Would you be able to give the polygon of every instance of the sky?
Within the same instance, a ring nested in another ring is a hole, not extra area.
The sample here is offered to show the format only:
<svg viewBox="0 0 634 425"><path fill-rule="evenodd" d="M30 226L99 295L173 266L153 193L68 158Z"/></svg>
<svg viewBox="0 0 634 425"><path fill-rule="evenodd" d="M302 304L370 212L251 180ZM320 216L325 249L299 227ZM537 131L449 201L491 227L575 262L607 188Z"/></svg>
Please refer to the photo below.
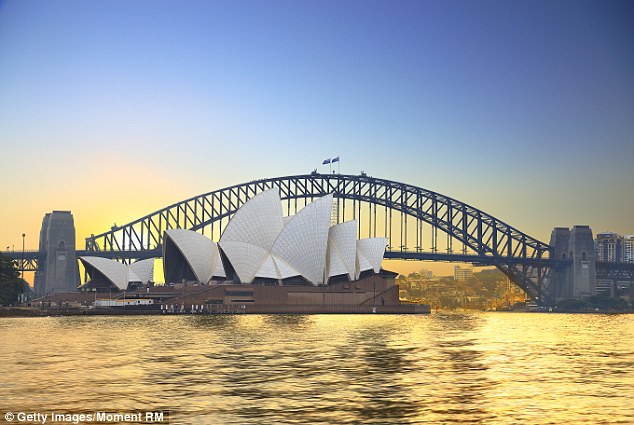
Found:
<svg viewBox="0 0 634 425"><path fill-rule="evenodd" d="M553 227L587 223L595 231L634 232L634 3L626 1L455 1L310 1L192 1L0 0L0 250L23 244L21 234L26 233L26 249L36 249L42 217L51 210L72 210L80 249L85 237L128 222L188 197L259 178L307 173L316 168L324 172L323 159L340 155L342 173L360 173L431 189L474 206L547 243ZM407 263L402 270L427 267L426 263Z"/></svg>

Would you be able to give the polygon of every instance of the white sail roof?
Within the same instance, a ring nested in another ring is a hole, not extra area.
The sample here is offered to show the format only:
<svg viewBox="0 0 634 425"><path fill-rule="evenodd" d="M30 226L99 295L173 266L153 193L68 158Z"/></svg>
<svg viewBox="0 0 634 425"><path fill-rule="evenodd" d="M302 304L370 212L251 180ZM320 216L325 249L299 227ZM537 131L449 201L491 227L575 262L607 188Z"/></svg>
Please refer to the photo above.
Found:
<svg viewBox="0 0 634 425"><path fill-rule="evenodd" d="M280 280L301 275L301 273L295 269L282 259L270 253L263 262L256 274L256 277L277 279Z"/></svg>
<svg viewBox="0 0 634 425"><path fill-rule="evenodd" d="M229 259L241 282L251 284L262 264L266 259L276 239L284 225L279 189L274 188L265 191L248 200L235 214L225 229L219 242L220 247Z"/></svg>
<svg viewBox="0 0 634 425"><path fill-rule="evenodd" d="M276 266L279 273L280 279L284 279L292 277L299 276L300 272L298 271L282 259L276 256L273 256L274 261Z"/></svg>
<svg viewBox="0 0 634 425"><path fill-rule="evenodd" d="M271 189L260 194L248 201L234 216L222 236L219 245L231 263L241 282L250 283L257 277L280 279L301 275L314 284L322 283L332 199L332 195L328 195L306 206L294 216L283 218L278 189Z"/></svg>
<svg viewBox="0 0 634 425"><path fill-rule="evenodd" d="M296 270L305 278L315 286L324 282L324 276L326 253L333 195L329 194L309 204L292 217L284 227L273 245L272 254L282 259L291 267Z"/></svg>
<svg viewBox="0 0 634 425"><path fill-rule="evenodd" d="M300 275L315 286L327 282L329 277L345 275L351 280L356 279L362 271L371 270L379 272L386 244L386 238L367 239L360 241L356 240L357 224L354 220L330 227L330 220L333 196L329 194L307 205L293 216L283 217L279 189L275 188L263 192L246 202L236 213L225 229L218 245L231 264L237 276L242 283L252 283L255 278L284 279Z"/></svg>
<svg viewBox="0 0 634 425"><path fill-rule="evenodd" d="M203 235L190 230L178 229L170 229L165 232L165 239L169 238L176 246L193 272L199 282L208 282L214 274L222 266L217 245L212 241Z"/></svg>
<svg viewBox="0 0 634 425"><path fill-rule="evenodd" d="M214 252L212 260L212 277L226 277L226 275L220 254L218 244L214 243L213 248Z"/></svg>
<svg viewBox="0 0 634 425"><path fill-rule="evenodd" d="M222 248L224 242L242 242L252 244L267 250L271 248L277 237L284 225L279 189L274 188L265 191L255 196L246 202L234 215L225 229L219 243Z"/></svg>
<svg viewBox="0 0 634 425"><path fill-rule="evenodd" d="M130 272L134 274L138 280L133 280L133 276L129 276L129 282L138 281L147 284L148 282L153 281L154 263L154 258L144 260L138 261L129 265Z"/></svg>
<svg viewBox="0 0 634 425"><path fill-rule="evenodd" d="M354 280L356 277L356 231L357 225L355 220L353 220L330 227L329 231L326 270L326 278L341 275L347 275L349 280Z"/></svg>
<svg viewBox="0 0 634 425"><path fill-rule="evenodd" d="M251 283L255 277L258 270L270 252L261 247L247 242L229 241L221 242L220 246L230 262L239 278L241 283Z"/></svg>
<svg viewBox="0 0 634 425"><path fill-rule="evenodd" d="M279 271L276 265L272 255L267 254L265 259L262 262L259 268L256 273L256 276L262 278L281 279Z"/></svg>
<svg viewBox="0 0 634 425"><path fill-rule="evenodd" d="M372 269L376 273L380 273L381 265L387 243L387 238L364 238L356 241L357 265L357 279L361 272Z"/></svg>
<svg viewBox="0 0 634 425"><path fill-rule="evenodd" d="M129 282L129 267L126 265L113 260L101 257L89 256L83 256L79 258L86 268L92 268L98 271L120 290L126 290Z"/></svg>

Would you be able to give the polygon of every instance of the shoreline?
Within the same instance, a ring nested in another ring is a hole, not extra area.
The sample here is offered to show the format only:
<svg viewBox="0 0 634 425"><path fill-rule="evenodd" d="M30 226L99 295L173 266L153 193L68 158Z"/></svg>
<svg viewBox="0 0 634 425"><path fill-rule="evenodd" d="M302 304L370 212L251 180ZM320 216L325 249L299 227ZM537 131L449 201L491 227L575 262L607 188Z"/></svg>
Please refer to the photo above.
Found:
<svg viewBox="0 0 634 425"><path fill-rule="evenodd" d="M201 316L252 315L262 314L273 315L298 315L331 314L358 315L362 314L373 315L421 315L428 316L432 314L445 313L519 313L578 314L606 314L611 315L634 314L634 311L610 311L606 310L594 311L553 311L549 312L527 311L493 311L471 310L458 311L446 310L438 310L432 311L423 307L417 311L397 311L390 309L390 311L381 311L379 307L374 313L372 310L364 311L315 311L239 311L241 310L218 312L168 312L158 309L134 309L104 308L96 309L74 308L65 309L30 307L0 307L0 318L41 317L99 316L177 316L190 315Z"/></svg>
<svg viewBox="0 0 634 425"><path fill-rule="evenodd" d="M198 316L247 315L267 314L276 315L334 314L345 314L357 315L361 314L392 315L431 315L431 309L426 305L408 305L403 308L386 307L378 306L374 307L370 306L344 306L335 307L313 306L305 308L307 306L282 306L278 308L267 307L260 309L243 309L237 308L229 310L211 311L169 311L155 308L145 309L121 308L123 307L90 309L84 308L53 308L31 307L0 307L0 318L29 317L53 317L76 316L138 316L142 315L153 316L171 316L194 315Z"/></svg>

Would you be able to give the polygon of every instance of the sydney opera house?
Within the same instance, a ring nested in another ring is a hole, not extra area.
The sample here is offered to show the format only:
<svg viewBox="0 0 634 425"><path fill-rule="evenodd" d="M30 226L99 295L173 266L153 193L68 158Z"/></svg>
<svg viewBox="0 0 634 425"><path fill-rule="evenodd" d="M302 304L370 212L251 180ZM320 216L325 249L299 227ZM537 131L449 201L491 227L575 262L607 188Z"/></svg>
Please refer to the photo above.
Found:
<svg viewBox="0 0 634 425"><path fill-rule="evenodd" d="M158 301L163 312L254 313L361 313L368 312L407 313L420 312L418 306L400 304L394 273L382 269L381 265L387 240L383 238L357 239L357 225L354 220L331 226L333 195L327 195L312 202L292 216L284 217L278 189L269 189L250 199L236 212L224 230L218 243L197 232L180 229L167 230L164 235L163 248L163 265L166 288L178 288L168 297L163 287L161 293L165 296ZM112 290L128 291L128 297L138 288L152 281L153 260L146 260L127 265L99 257L79 257L90 279L81 289L97 291ZM137 296L151 297L156 291L145 288L145 292L137 289Z"/></svg>
<svg viewBox="0 0 634 425"><path fill-rule="evenodd" d="M184 230L168 230L165 235L163 256L166 282L195 281L205 283L215 279L228 279L242 284L265 283L304 283L316 286L324 285L333 280L358 280L362 273L368 271L379 273L386 244L386 238L356 239L356 222L350 221L331 227L330 220L333 200L332 195L325 196L309 204L294 216L284 217L278 190L271 189L256 196L239 209L227 226L218 244L195 232Z"/></svg>

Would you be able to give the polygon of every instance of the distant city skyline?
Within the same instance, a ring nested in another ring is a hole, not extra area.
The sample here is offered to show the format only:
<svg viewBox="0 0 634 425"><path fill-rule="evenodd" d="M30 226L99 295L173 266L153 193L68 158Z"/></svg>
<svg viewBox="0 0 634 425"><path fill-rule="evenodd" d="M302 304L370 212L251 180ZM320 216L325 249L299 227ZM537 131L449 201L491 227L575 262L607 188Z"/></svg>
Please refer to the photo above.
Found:
<svg viewBox="0 0 634 425"><path fill-rule="evenodd" d="M634 4L626 1L446 1L301 1L151 1L6 1L0 3L0 168L3 206L0 210L0 249L22 246L22 233L26 234L26 249L37 249L40 225L46 211L72 210L80 249L88 235L106 231L186 198L254 179L329 170L322 160L339 156L342 174L367 174L423 187L470 204L547 243L553 227L586 224L598 232L634 233L634 49ZM410 263L397 266L404 272L424 268L453 266Z"/></svg>

